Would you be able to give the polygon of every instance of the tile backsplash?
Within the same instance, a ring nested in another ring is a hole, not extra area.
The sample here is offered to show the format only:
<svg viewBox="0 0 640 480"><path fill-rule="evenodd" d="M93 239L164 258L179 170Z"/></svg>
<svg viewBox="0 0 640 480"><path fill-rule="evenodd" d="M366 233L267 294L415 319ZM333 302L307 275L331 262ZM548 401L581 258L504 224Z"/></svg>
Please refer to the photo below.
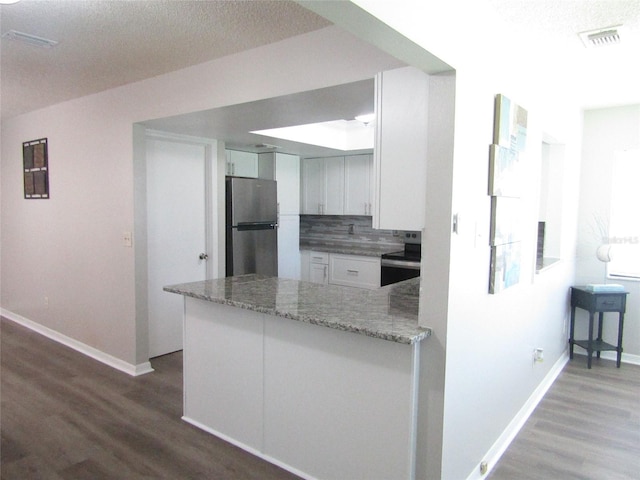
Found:
<svg viewBox="0 0 640 480"><path fill-rule="evenodd" d="M403 246L403 232L389 230L378 230L372 228L372 218L368 216L312 215L300 215L300 243L326 242L350 244L352 243L385 246Z"/></svg>

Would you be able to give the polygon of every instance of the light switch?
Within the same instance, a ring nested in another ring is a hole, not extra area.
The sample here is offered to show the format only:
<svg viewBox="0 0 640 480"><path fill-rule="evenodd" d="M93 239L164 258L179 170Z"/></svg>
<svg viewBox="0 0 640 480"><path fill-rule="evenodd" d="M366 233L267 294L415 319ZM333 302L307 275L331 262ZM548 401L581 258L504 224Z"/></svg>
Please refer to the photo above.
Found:
<svg viewBox="0 0 640 480"><path fill-rule="evenodd" d="M133 243L132 236L132 232L123 232L123 243L125 247L132 247Z"/></svg>

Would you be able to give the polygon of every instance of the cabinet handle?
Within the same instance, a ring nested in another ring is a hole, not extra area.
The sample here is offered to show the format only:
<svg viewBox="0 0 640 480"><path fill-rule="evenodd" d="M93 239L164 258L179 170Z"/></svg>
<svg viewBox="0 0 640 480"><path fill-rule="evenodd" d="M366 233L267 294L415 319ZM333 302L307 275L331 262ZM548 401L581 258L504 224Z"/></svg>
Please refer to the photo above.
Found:
<svg viewBox="0 0 640 480"><path fill-rule="evenodd" d="M353 275L357 276L359 273L359 271L357 270L349 270L348 268L347 272L349 275Z"/></svg>
<svg viewBox="0 0 640 480"><path fill-rule="evenodd" d="M324 277L322 278L327 278L327 267L325 264L324 269Z"/></svg>

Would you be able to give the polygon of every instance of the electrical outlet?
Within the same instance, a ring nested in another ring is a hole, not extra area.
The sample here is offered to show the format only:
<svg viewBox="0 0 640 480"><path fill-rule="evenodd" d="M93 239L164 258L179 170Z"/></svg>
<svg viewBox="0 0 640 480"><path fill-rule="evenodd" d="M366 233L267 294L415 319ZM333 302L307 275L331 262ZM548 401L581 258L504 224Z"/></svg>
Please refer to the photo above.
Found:
<svg viewBox="0 0 640 480"><path fill-rule="evenodd" d="M48 308L49 306L49 299L46 295L44 298L44 304L45 308Z"/></svg>
<svg viewBox="0 0 640 480"><path fill-rule="evenodd" d="M542 363L544 360L543 348L535 348L533 354L534 363Z"/></svg>

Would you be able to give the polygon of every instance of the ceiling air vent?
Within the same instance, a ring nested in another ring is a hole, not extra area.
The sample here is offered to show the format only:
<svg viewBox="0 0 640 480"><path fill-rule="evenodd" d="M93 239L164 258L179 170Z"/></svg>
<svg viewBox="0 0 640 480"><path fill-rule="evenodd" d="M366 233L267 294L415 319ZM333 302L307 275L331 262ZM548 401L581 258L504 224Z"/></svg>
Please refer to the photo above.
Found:
<svg viewBox="0 0 640 480"><path fill-rule="evenodd" d="M590 31L579 33L579 35L585 47L589 48L612 45L617 44L621 42L621 29L622 25L618 25L616 26L608 27Z"/></svg>
<svg viewBox="0 0 640 480"><path fill-rule="evenodd" d="M58 43L57 41L51 40L33 35L13 30L10 30L2 35L2 38L22 42L34 46L49 48L56 46Z"/></svg>
<svg viewBox="0 0 640 480"><path fill-rule="evenodd" d="M254 148L263 149L279 149L280 147L275 145L264 143L254 144Z"/></svg>

